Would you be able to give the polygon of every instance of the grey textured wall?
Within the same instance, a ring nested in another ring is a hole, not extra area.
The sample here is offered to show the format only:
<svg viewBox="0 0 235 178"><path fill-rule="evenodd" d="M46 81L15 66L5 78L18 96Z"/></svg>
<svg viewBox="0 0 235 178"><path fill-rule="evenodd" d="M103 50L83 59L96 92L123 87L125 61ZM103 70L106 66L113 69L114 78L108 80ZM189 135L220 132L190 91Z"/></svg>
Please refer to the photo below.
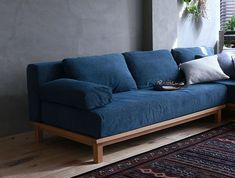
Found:
<svg viewBox="0 0 235 178"><path fill-rule="evenodd" d="M220 19L219 21L220 15L220 0L207 0L207 18L202 19L197 21L191 16L185 16L184 11L185 7L181 0L152 0L152 11L153 17L152 21L153 25L153 34L152 32L153 40L153 49L165 48L170 49L176 47L180 47L199 46L204 45L213 47L218 39L219 29Z"/></svg>
<svg viewBox="0 0 235 178"><path fill-rule="evenodd" d="M0 0L0 95L0 136L26 131L30 128L27 111L26 75L25 71L27 64L37 62L61 59L65 57L100 54L136 50L141 50L143 43L143 0L49 0Z"/></svg>
<svg viewBox="0 0 235 178"><path fill-rule="evenodd" d="M177 31L178 15L177 0L152 0L152 15L153 13L152 22L152 29L153 39L152 43L153 45L153 49L171 49L175 42L177 38Z"/></svg>

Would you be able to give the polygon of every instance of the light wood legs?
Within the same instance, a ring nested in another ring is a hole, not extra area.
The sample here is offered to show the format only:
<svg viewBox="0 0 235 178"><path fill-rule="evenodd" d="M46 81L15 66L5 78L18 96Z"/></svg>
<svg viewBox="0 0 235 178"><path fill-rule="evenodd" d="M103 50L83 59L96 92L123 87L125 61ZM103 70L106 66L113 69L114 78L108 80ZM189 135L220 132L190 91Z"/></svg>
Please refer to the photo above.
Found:
<svg viewBox="0 0 235 178"><path fill-rule="evenodd" d="M99 163L103 161L103 145L101 144L94 144L93 147L93 158L95 163Z"/></svg>
<svg viewBox="0 0 235 178"><path fill-rule="evenodd" d="M103 162L103 146L104 145L95 143L91 146L93 146L93 158L95 163L98 163ZM42 129L39 127L35 126L35 137L36 143L41 143L43 139L43 129Z"/></svg>
<svg viewBox="0 0 235 178"><path fill-rule="evenodd" d="M215 121L217 124L221 124L221 110L217 110L219 111L215 114Z"/></svg>
<svg viewBox="0 0 235 178"><path fill-rule="evenodd" d="M38 127L35 127L35 139L37 143L41 143L43 139L43 130Z"/></svg>

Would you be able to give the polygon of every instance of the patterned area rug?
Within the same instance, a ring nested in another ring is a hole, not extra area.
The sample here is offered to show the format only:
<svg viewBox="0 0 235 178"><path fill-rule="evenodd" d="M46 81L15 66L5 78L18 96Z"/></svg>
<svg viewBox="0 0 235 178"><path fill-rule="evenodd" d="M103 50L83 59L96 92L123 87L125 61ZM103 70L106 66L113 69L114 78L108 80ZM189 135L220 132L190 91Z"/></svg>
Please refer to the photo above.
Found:
<svg viewBox="0 0 235 178"><path fill-rule="evenodd" d="M102 178L106 177L113 178L150 178L155 177L160 178L176 178L180 177L201 178L235 178L235 122L231 122L225 125L205 132L185 139L150 151L115 163L109 165L75 177L76 178Z"/></svg>

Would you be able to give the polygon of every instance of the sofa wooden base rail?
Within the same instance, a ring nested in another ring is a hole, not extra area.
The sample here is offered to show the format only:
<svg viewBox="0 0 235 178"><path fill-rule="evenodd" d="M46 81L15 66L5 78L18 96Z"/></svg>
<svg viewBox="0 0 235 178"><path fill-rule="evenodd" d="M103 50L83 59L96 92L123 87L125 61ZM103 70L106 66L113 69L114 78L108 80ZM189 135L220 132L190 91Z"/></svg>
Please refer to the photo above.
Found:
<svg viewBox="0 0 235 178"><path fill-rule="evenodd" d="M227 104L226 107L227 109L231 110L235 110L235 104Z"/></svg>
<svg viewBox="0 0 235 178"><path fill-rule="evenodd" d="M207 116L215 114L215 120L218 124L221 123L221 110L227 105L222 105L220 106L219 106L204 110L187 115L173 119L147 126L137 129L123 133L98 139L79 134L62 129L45 124L37 122L33 122L33 123L35 130L35 134L36 140L39 144L42 141L43 137L43 131L47 131L66 138L85 144L89 145L93 147L93 156L95 163L99 163L103 161L103 147L107 145L113 144L119 142L133 138L147 134L164 129L171 127L188 122Z"/></svg>

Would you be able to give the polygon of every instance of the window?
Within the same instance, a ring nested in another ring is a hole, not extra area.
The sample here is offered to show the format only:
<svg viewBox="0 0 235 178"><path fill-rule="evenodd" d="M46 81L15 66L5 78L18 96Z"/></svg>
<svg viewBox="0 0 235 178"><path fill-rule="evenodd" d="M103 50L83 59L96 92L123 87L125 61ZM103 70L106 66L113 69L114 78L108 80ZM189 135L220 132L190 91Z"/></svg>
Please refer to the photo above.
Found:
<svg viewBox="0 0 235 178"><path fill-rule="evenodd" d="M220 0L220 26L221 30L224 30L224 27L227 21L229 21L234 14L235 16L235 0Z"/></svg>

